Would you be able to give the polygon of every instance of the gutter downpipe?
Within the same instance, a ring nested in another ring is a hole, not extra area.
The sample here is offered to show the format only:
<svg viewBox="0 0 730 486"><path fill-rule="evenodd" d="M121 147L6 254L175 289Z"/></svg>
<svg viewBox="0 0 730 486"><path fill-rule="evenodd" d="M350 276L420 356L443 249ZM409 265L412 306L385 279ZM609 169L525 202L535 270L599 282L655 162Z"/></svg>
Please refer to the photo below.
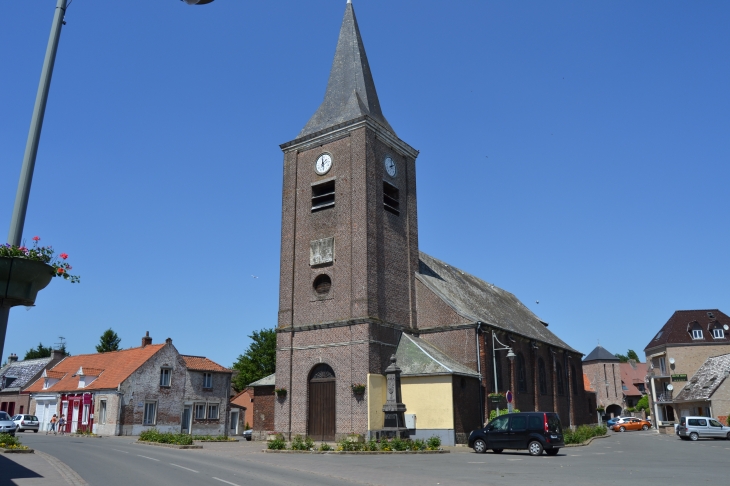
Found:
<svg viewBox="0 0 730 486"><path fill-rule="evenodd" d="M482 426L485 422L484 406L483 395L482 377L481 368L481 357L479 335L481 329L482 321L477 321L476 333L477 355L477 365L479 376L479 402L480 416L482 417L481 422Z"/></svg>

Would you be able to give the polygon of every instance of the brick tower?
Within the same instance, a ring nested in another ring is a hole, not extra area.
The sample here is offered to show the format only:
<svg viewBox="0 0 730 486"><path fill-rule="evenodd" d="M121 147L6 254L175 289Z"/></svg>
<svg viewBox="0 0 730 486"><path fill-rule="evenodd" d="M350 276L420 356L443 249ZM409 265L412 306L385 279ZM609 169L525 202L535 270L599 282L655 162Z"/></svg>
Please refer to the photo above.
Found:
<svg viewBox="0 0 730 486"><path fill-rule="evenodd" d="M294 141L283 144L284 160L280 291L277 337L276 388L285 388L288 394L275 400L275 430L287 434L307 434L317 439L334 439L350 433L367 433L367 397L353 393L352 384L367 382L367 374L382 374L396 350L402 329L416 328L415 276L419 262L417 224L415 160L419 152L399 139L383 115L353 9L348 0L324 100Z"/></svg>

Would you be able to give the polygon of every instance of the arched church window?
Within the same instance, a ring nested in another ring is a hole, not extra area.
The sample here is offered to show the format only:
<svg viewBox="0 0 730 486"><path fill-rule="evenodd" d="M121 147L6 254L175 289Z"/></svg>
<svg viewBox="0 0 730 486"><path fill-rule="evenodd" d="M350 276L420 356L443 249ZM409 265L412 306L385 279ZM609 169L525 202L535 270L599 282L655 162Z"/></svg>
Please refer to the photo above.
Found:
<svg viewBox="0 0 730 486"><path fill-rule="evenodd" d="M516 368L517 373L518 389L519 392L527 392L527 386L526 369L524 357L522 353L518 353L516 361L517 369Z"/></svg>
<svg viewBox="0 0 730 486"><path fill-rule="evenodd" d="M547 381L545 364L543 359L539 357L538 362L538 372L539 388L540 394L545 395L547 394Z"/></svg>
<svg viewBox="0 0 730 486"><path fill-rule="evenodd" d="M573 390L574 395L578 395L578 385L576 371L575 366L571 364L571 379Z"/></svg>
<svg viewBox="0 0 730 486"><path fill-rule="evenodd" d="M564 383L563 368L561 364L560 363L556 363L556 377L557 381L556 386L557 384L557 392L560 396L564 394Z"/></svg>

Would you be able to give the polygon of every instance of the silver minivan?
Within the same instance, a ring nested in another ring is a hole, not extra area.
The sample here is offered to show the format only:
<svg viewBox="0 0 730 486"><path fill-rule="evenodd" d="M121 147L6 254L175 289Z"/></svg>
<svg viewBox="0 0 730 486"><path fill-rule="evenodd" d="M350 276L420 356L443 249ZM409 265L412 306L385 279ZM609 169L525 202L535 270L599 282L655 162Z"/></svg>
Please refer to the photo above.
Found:
<svg viewBox="0 0 730 486"><path fill-rule="evenodd" d="M715 418L696 416L689 416L685 417L681 417L679 426L677 428L677 435L682 439L695 441L701 438L720 438L730 440L730 426L723 425Z"/></svg>

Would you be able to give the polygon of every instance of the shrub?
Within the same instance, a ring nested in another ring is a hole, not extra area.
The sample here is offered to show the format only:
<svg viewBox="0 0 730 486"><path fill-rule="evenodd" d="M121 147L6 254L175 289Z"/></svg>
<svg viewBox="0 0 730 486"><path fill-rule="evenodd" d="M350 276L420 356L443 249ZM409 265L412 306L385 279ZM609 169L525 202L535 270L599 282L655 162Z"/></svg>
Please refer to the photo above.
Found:
<svg viewBox="0 0 730 486"><path fill-rule="evenodd" d="M244 430L250 430L250 427L248 421L247 423L246 421Z"/></svg>
<svg viewBox="0 0 730 486"><path fill-rule="evenodd" d="M564 444L580 444L593 437L605 435L607 431L606 427L601 425L597 426L585 425L581 425L574 430L568 429L564 429Z"/></svg>
<svg viewBox="0 0 730 486"><path fill-rule="evenodd" d="M267 444L268 449L273 450L282 450L286 449L286 442L282 434L277 434L274 439L268 441Z"/></svg>
<svg viewBox="0 0 730 486"><path fill-rule="evenodd" d="M223 435L214 436L208 435L194 435L192 440L203 441L232 441L235 440L231 438Z"/></svg>
<svg viewBox="0 0 730 486"><path fill-rule="evenodd" d="M650 409L647 395L643 395L638 401L635 407L637 411L643 411L646 413L650 413Z"/></svg>
<svg viewBox="0 0 730 486"><path fill-rule="evenodd" d="M412 450L418 451L422 451L427 449L427 445L425 440L423 439L414 439L412 443ZM440 442L439 440L439 444L440 446Z"/></svg>
<svg viewBox="0 0 730 486"><path fill-rule="evenodd" d="M24 450L29 448L27 446L23 446L18 438L7 434L0 434L0 448L9 449L22 449Z"/></svg>
<svg viewBox="0 0 730 486"><path fill-rule="evenodd" d="M490 411L489 420L490 422L496 418L497 418L497 413L496 409L494 409ZM504 408L505 409L500 409L499 414L500 416L509 413L508 409ZM513 409L513 413L518 413L521 411L518 409Z"/></svg>
<svg viewBox="0 0 730 486"><path fill-rule="evenodd" d="M290 449L293 450L305 451L311 448L301 435L297 435L293 438ZM310 441L312 439L306 438Z"/></svg>
<svg viewBox="0 0 730 486"><path fill-rule="evenodd" d="M192 445L193 441L193 437L190 435L180 433L176 434L167 432L164 433L155 428L154 428L143 431L140 435L138 440L143 441L159 443L181 445Z"/></svg>
<svg viewBox="0 0 730 486"><path fill-rule="evenodd" d="M350 442L347 438L343 438L338 442L337 451L360 451L364 450L364 443L360 442Z"/></svg>
<svg viewBox="0 0 730 486"><path fill-rule="evenodd" d="M437 436L433 436L426 440L427 449L430 450L437 450L440 448L441 444L441 439Z"/></svg>
<svg viewBox="0 0 730 486"><path fill-rule="evenodd" d="M332 451L332 448L328 443L324 442L320 445L319 451Z"/></svg>
<svg viewBox="0 0 730 486"><path fill-rule="evenodd" d="M394 451L404 451L408 450L410 445L410 441L406 439L406 440L396 436L390 441L391 447Z"/></svg>
<svg viewBox="0 0 730 486"><path fill-rule="evenodd" d="M378 442L374 439L370 439L370 440L364 443L363 446L363 450L368 451L377 451L379 450L379 446Z"/></svg>

